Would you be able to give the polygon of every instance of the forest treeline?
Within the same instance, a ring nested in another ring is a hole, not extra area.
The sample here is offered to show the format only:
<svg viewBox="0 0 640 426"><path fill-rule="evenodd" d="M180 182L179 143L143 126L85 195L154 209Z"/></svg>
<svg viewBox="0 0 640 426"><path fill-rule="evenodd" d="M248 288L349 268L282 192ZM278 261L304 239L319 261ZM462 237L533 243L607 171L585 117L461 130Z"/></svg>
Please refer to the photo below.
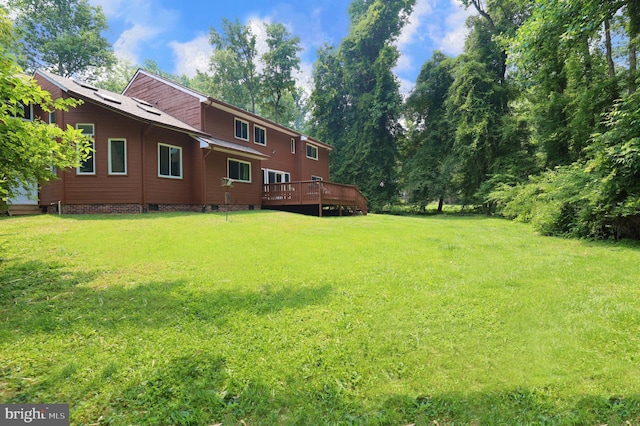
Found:
<svg viewBox="0 0 640 426"><path fill-rule="evenodd" d="M224 19L220 31L212 28L210 37L213 53L207 70L200 70L194 78L167 74L151 61L144 63L147 69L288 126L302 130L336 147L331 162L331 180L357 185L367 197L373 210L399 202L401 193L414 205L455 203L488 213L531 222L541 233L596 238L640 238L640 95L638 91L637 49L640 42L640 0L460 0L476 12L467 22L469 29L463 53L454 58L437 51L422 67L413 91L404 99L393 71L399 57L396 42L415 5L415 0L353 0L349 8L350 31L339 44L319 49L313 73L311 94L307 96L293 76L299 68L300 40L279 23L266 24L268 50L258 53L256 37L247 25ZM25 69L43 65L58 73L81 76L111 90L120 90L137 67L118 61L100 35L107 25L102 11L83 0L11 0L13 23L23 43L14 52ZM83 33L83 43L75 42L67 27ZM60 15L69 22L59 24Z"/></svg>

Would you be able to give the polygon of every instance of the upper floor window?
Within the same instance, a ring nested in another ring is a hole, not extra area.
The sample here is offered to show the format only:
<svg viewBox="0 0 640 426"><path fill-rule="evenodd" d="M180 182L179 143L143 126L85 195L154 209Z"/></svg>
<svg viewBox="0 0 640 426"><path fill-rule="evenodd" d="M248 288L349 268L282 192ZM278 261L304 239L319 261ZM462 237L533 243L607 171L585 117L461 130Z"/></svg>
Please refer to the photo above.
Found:
<svg viewBox="0 0 640 426"><path fill-rule="evenodd" d="M251 181L251 163L239 160L233 159L228 159L228 177L236 181L250 183Z"/></svg>
<svg viewBox="0 0 640 426"><path fill-rule="evenodd" d="M294 154L296 153L296 142L295 138L291 138L291 153Z"/></svg>
<svg viewBox="0 0 640 426"><path fill-rule="evenodd" d="M254 141L256 144L265 145L266 147L266 129L262 127L255 125L254 126Z"/></svg>
<svg viewBox="0 0 640 426"><path fill-rule="evenodd" d="M316 160L318 159L318 149L317 147L313 145L307 144L306 147L306 154L307 158L313 159Z"/></svg>
<svg viewBox="0 0 640 426"><path fill-rule="evenodd" d="M249 123L245 121L244 121L237 118L234 119L235 123L235 137L242 140L248 141L249 139L248 131L249 127Z"/></svg>
<svg viewBox="0 0 640 426"><path fill-rule="evenodd" d="M182 178L182 148L180 147L158 143L158 174L160 177L175 178Z"/></svg>
<svg viewBox="0 0 640 426"><path fill-rule="evenodd" d="M127 175L126 139L109 139L108 143L109 145L109 175Z"/></svg>
<svg viewBox="0 0 640 426"><path fill-rule="evenodd" d="M80 166L77 169L77 174L91 175L95 175L95 139L94 141L95 133L95 128L94 124L76 124L76 129L80 130L82 134L90 138L90 147L92 150L88 158L81 162Z"/></svg>

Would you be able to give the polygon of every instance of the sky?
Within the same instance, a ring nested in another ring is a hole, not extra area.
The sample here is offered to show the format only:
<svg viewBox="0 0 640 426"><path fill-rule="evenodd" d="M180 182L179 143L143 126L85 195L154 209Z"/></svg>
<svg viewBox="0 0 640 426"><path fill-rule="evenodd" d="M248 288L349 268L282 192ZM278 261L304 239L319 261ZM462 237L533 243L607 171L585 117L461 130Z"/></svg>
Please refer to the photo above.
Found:
<svg viewBox="0 0 640 426"><path fill-rule="evenodd" d="M163 71L181 75L194 76L197 70L206 71L211 50L209 35L212 27L220 31L223 18L249 25L258 38L258 51L266 49L264 38L264 23L281 22L290 32L301 39L301 72L296 76L302 87L309 87L317 49L325 44L338 45L350 28L347 11L351 0L186 0L179 1L163 0L88 0L91 4L101 6L108 19L109 30L105 35L119 58L125 59L138 66L148 59L155 61ZM441 50L445 53L454 56L462 52L466 31L465 20L472 12L463 8L459 0L417 0L412 15L396 43L401 55L394 71L401 84L401 91L405 94L410 92L423 63L430 58L434 50Z"/></svg>

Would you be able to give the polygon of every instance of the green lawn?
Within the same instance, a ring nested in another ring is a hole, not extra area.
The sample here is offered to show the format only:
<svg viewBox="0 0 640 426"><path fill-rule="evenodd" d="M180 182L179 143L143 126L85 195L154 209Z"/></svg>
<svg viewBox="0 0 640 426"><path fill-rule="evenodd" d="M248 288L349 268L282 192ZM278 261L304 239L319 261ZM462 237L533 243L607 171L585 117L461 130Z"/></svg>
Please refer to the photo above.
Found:
<svg viewBox="0 0 640 426"><path fill-rule="evenodd" d="M227 222L223 214L158 214L122 216L46 216L0 219L0 403L70 403L72 424L161 424L224 425L321 424L511 424L640 424L640 245L596 243L537 236L527 225L480 217L403 217L371 215L365 217L319 218L267 211L230 214Z"/></svg>

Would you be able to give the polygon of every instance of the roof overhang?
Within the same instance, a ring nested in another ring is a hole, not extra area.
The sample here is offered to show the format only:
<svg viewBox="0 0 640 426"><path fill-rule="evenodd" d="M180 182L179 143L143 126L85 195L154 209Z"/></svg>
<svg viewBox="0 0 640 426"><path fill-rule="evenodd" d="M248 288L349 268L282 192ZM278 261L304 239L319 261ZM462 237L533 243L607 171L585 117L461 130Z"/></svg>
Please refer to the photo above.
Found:
<svg viewBox="0 0 640 426"><path fill-rule="evenodd" d="M270 157L250 147L210 137L194 136L200 143L200 148L209 149L214 151L226 153L244 157L257 160L265 160Z"/></svg>

